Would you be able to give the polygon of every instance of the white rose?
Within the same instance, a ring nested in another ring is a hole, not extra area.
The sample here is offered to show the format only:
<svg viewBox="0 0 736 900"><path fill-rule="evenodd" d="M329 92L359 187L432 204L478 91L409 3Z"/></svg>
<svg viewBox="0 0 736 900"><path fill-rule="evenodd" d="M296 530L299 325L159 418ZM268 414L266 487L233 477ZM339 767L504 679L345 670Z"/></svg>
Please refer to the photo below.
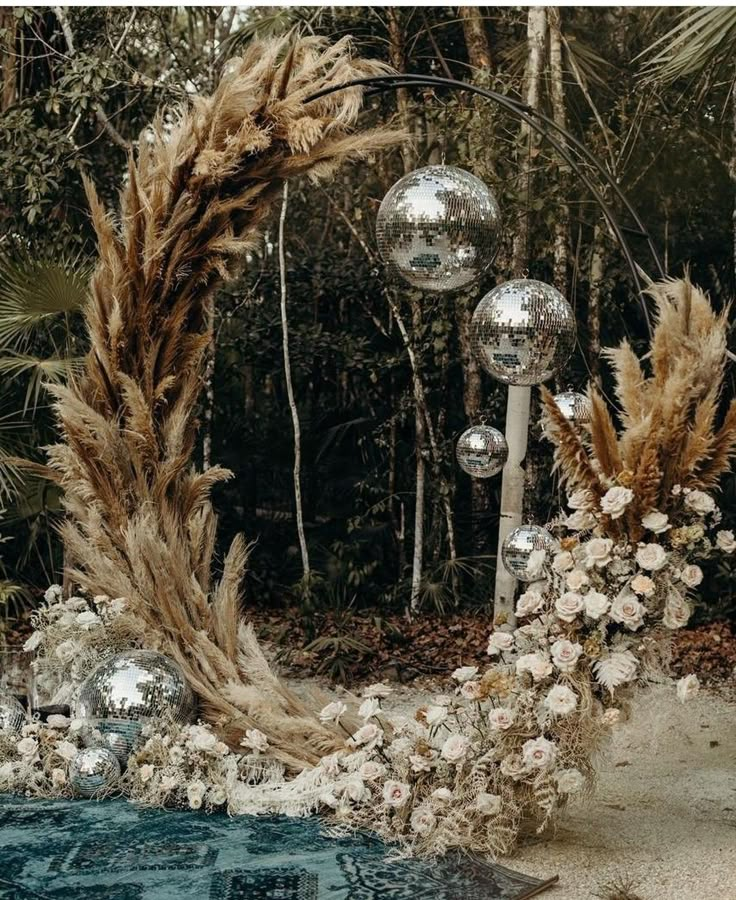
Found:
<svg viewBox="0 0 736 900"><path fill-rule="evenodd" d="M337 722L347 711L347 705L340 701L333 701L325 706L320 712L319 715L320 720L324 723Z"/></svg>
<svg viewBox="0 0 736 900"><path fill-rule="evenodd" d="M61 599L63 595L63 590L61 586L57 585L52 585L45 591L44 598L47 604L51 604L55 603Z"/></svg>
<svg viewBox="0 0 736 900"><path fill-rule="evenodd" d="M690 674L680 679L677 683L677 698L683 703L691 699L699 692L700 684L696 675Z"/></svg>
<svg viewBox="0 0 736 900"><path fill-rule="evenodd" d="M571 689L564 685L558 684L553 687L548 693L543 701L545 706L553 715L560 716L568 715L577 707L577 696Z"/></svg>
<svg viewBox="0 0 736 900"><path fill-rule="evenodd" d="M199 726L195 726L190 730L190 734L187 744L196 750L203 752L210 752L214 751L217 743L217 738L215 734L203 727Z"/></svg>
<svg viewBox="0 0 736 900"><path fill-rule="evenodd" d="M479 682L475 681L468 681L463 683L460 689L460 692L463 697L468 700L479 700L481 697L481 686Z"/></svg>
<svg viewBox="0 0 736 900"><path fill-rule="evenodd" d="M436 817L431 811L425 807L420 807L414 810L410 818L410 825L413 831L421 835L426 835L430 833L434 830L436 823Z"/></svg>
<svg viewBox="0 0 736 900"><path fill-rule="evenodd" d="M138 771L142 782L146 783L153 777L154 771L154 766L150 764L145 764L140 767Z"/></svg>
<svg viewBox="0 0 736 900"><path fill-rule="evenodd" d="M470 741L465 735L457 734L451 734L445 741L441 749L441 755L447 762L458 762L463 759L466 755L470 746Z"/></svg>
<svg viewBox="0 0 736 900"><path fill-rule="evenodd" d="M37 630L28 638L24 644L23 648L25 652L32 652L38 648L43 639L43 631Z"/></svg>
<svg viewBox="0 0 736 900"><path fill-rule="evenodd" d="M86 610L79 613L76 617L76 623L85 630L89 630L94 627L102 623L99 616L90 610Z"/></svg>
<svg viewBox="0 0 736 900"><path fill-rule="evenodd" d="M511 650L514 645L514 639L513 634L503 631L495 631L490 635L488 645L487 651L489 655L494 655Z"/></svg>
<svg viewBox="0 0 736 900"><path fill-rule="evenodd" d="M519 657L516 662L516 670L518 675L524 672L529 672L535 681L539 681L552 673L552 667L549 658L539 653L529 653Z"/></svg>
<svg viewBox="0 0 736 900"><path fill-rule="evenodd" d="M26 757L34 756L38 748L38 743L34 738L26 737L20 740L16 745L17 752Z"/></svg>
<svg viewBox="0 0 736 900"><path fill-rule="evenodd" d="M585 612L589 618L596 620L606 613L610 607L610 601L606 595L595 590L591 590L584 596Z"/></svg>
<svg viewBox="0 0 736 900"><path fill-rule="evenodd" d="M573 622L577 616L584 608L585 604L582 596L578 593L568 591L556 599L555 604L555 609L557 617L563 621L569 623Z"/></svg>
<svg viewBox="0 0 736 900"><path fill-rule="evenodd" d="M492 816L496 815L501 811L502 805L502 799L500 795L482 792L476 796L476 807L481 814L485 816Z"/></svg>
<svg viewBox="0 0 736 900"><path fill-rule="evenodd" d="M567 574L566 579L566 585L569 590L574 591L578 591L590 582L588 576L583 570L575 569Z"/></svg>
<svg viewBox="0 0 736 900"><path fill-rule="evenodd" d="M636 554L636 561L641 568L651 571L656 571L662 568L667 562L667 554L663 547L657 543L648 543L640 546Z"/></svg>
<svg viewBox="0 0 736 900"><path fill-rule="evenodd" d="M359 717L365 720L372 718L377 715L381 710L380 703L377 698L368 698L363 701L358 710Z"/></svg>
<svg viewBox="0 0 736 900"><path fill-rule="evenodd" d="M687 508L699 515L704 516L714 512L716 508L715 502L711 496L704 492L699 490L693 490L686 495L684 503Z"/></svg>
<svg viewBox="0 0 736 900"><path fill-rule="evenodd" d="M728 553L733 553L736 549L736 540L733 531L727 530L722 530L717 532L716 539L716 545L719 550Z"/></svg>
<svg viewBox="0 0 736 900"><path fill-rule="evenodd" d="M53 768L51 773L52 779L52 785L57 788L63 787L66 783L67 779L65 771L63 769L56 767L58 768Z"/></svg>
<svg viewBox="0 0 736 900"><path fill-rule="evenodd" d="M56 744L55 753L63 759L70 761L76 756L78 749L76 745L69 741L61 741Z"/></svg>
<svg viewBox="0 0 736 900"><path fill-rule="evenodd" d="M602 512L608 515L613 519L621 518L626 508L634 498L634 494L631 489L621 486L614 486L608 490L601 500L600 504Z"/></svg>
<svg viewBox="0 0 736 900"><path fill-rule="evenodd" d="M455 680L461 683L473 679L478 672L478 667L472 666L464 666L454 670L451 677Z"/></svg>
<svg viewBox="0 0 736 900"><path fill-rule="evenodd" d="M363 691L363 696L366 698L371 698L373 697L383 699L387 697L393 690L393 688L385 684L379 682L369 686Z"/></svg>
<svg viewBox="0 0 736 900"><path fill-rule="evenodd" d="M428 727L432 728L442 723L446 719L448 714L445 706L433 705L428 708L425 716L425 720Z"/></svg>
<svg viewBox="0 0 736 900"><path fill-rule="evenodd" d="M645 612L645 608L634 595L623 592L614 600L609 614L611 619L616 622L623 624L630 630L636 630L641 626Z"/></svg>
<svg viewBox="0 0 736 900"><path fill-rule="evenodd" d="M669 592L662 619L663 623L667 628L674 629L680 628L685 626L689 620L691 614L691 610L690 606L677 590L673 590Z"/></svg>
<svg viewBox="0 0 736 900"><path fill-rule="evenodd" d="M658 511L651 511L641 519L641 523L644 528L656 534L663 533L671 528L667 515Z"/></svg>
<svg viewBox="0 0 736 900"><path fill-rule="evenodd" d="M55 648L54 655L61 660L64 664L71 662L77 655L79 651L79 644L75 641L70 639L62 642Z"/></svg>
<svg viewBox="0 0 736 900"><path fill-rule="evenodd" d="M246 729L245 736L241 741L241 746L253 750L256 754L267 751L269 744L266 735L259 730L255 728L253 729Z"/></svg>
<svg viewBox="0 0 736 900"><path fill-rule="evenodd" d="M178 787L179 783L176 776L168 775L162 777L160 781L160 785L161 789L168 793L172 792Z"/></svg>
<svg viewBox="0 0 736 900"><path fill-rule="evenodd" d="M585 563L588 568L592 567L603 568L608 565L611 560L613 545L613 540L605 538L593 538L585 543L582 548L585 555Z"/></svg>
<svg viewBox="0 0 736 900"><path fill-rule="evenodd" d="M364 745L367 749L371 749L376 746L381 746L383 742L383 731L376 725L372 723L367 723L356 731L352 736L351 741L356 746Z"/></svg>
<svg viewBox="0 0 736 900"><path fill-rule="evenodd" d="M49 728L60 730L68 728L70 724L70 720L67 716L54 714L48 716L46 723Z"/></svg>
<svg viewBox="0 0 736 900"><path fill-rule="evenodd" d="M378 761L369 760L362 764L358 771L361 778L367 781L374 781L384 776L386 772L386 766Z"/></svg>
<svg viewBox="0 0 736 900"><path fill-rule="evenodd" d="M568 498L567 504L570 509L577 510L588 510L592 508L594 504L594 496L590 491L583 489L573 492Z"/></svg>
<svg viewBox="0 0 736 900"><path fill-rule="evenodd" d="M539 593L535 591L527 591L521 594L517 602L516 613L517 617L527 617L537 612L541 607L543 603L543 596Z"/></svg>
<svg viewBox="0 0 736 900"><path fill-rule="evenodd" d="M556 745L543 737L537 737L539 738L527 740L522 747L522 758L527 768L532 769L536 768L539 769L549 768L554 762L556 757L557 749Z"/></svg>
<svg viewBox="0 0 736 900"><path fill-rule="evenodd" d="M190 808L195 809L201 808L202 803L206 790L206 785L200 780L191 781L187 786L187 797Z"/></svg>
<svg viewBox="0 0 736 900"><path fill-rule="evenodd" d="M359 776L354 775L345 783L344 790L344 794L352 801L358 803L366 799L370 796L370 790Z"/></svg>
<svg viewBox="0 0 736 900"><path fill-rule="evenodd" d="M572 554L568 551L560 551L555 554L552 563L552 568L556 573L561 574L568 571L573 568L574 562Z"/></svg>
<svg viewBox="0 0 736 900"><path fill-rule="evenodd" d="M562 794L571 794L578 793L584 788L584 778L578 769L574 768L560 770L556 773L555 778L559 792Z"/></svg>
<svg viewBox="0 0 736 900"><path fill-rule="evenodd" d="M227 799L227 795L225 789L221 786L215 786L208 792L208 799L211 804L218 806L223 805Z"/></svg>
<svg viewBox="0 0 736 900"><path fill-rule="evenodd" d="M502 761L500 766L500 770L503 775L517 781L524 778L529 773L529 768L520 753L513 753L505 757Z"/></svg>
<svg viewBox="0 0 736 900"><path fill-rule="evenodd" d="M552 661L559 671L566 672L571 672L576 668L577 662L582 653L582 646L578 643L574 643L565 639L554 641L551 648Z"/></svg>
<svg viewBox="0 0 736 900"><path fill-rule="evenodd" d="M567 516L564 523L567 528L574 531L587 531L594 527L596 523L596 518L592 513L586 510L579 510L571 515Z"/></svg>
<svg viewBox="0 0 736 900"><path fill-rule="evenodd" d="M413 772L418 773L431 771L434 761L434 757L429 757L418 754L411 754L409 760Z"/></svg>
<svg viewBox="0 0 736 900"><path fill-rule="evenodd" d="M453 792L446 788L442 787L434 790L431 796L439 802L444 804L452 801L454 797Z"/></svg>
<svg viewBox="0 0 736 900"><path fill-rule="evenodd" d="M514 724L514 714L511 709L503 707L492 708L488 716L491 729L501 731L509 729Z"/></svg>
<svg viewBox="0 0 736 900"><path fill-rule="evenodd" d="M680 579L688 588L693 588L699 585L703 579L703 573L700 567L691 563L683 568L680 573Z"/></svg>
<svg viewBox="0 0 736 900"><path fill-rule="evenodd" d="M630 584L631 589L638 594L648 597L654 593L656 589L656 584L651 578L639 572L632 580Z"/></svg>
<svg viewBox="0 0 736 900"><path fill-rule="evenodd" d="M407 784L393 780L385 781L383 789L383 798L386 805L394 808L398 808L404 805L408 800L410 793L410 789Z"/></svg>

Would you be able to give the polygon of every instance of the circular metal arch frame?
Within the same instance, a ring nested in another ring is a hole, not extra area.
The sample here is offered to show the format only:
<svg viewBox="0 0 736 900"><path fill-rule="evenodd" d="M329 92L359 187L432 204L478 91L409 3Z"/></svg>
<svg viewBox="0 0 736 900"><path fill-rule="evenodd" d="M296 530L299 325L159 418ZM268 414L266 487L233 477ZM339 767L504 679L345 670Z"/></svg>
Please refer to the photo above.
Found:
<svg viewBox="0 0 736 900"><path fill-rule="evenodd" d="M644 238L659 278L665 277L665 269L651 235L614 177L577 137L543 113L519 101L489 89L459 80L436 76L405 74L356 78L346 83L326 88L309 96L305 102L311 102L333 93L353 87L370 88L369 95L410 87L426 87L465 91L484 98L513 113L550 144L586 186L599 207L620 247L632 276L648 329L651 334L651 324L643 290L641 272L635 260L625 232ZM602 192L594 182L586 165L593 168L605 185L609 187L632 218L637 228L623 227Z"/></svg>

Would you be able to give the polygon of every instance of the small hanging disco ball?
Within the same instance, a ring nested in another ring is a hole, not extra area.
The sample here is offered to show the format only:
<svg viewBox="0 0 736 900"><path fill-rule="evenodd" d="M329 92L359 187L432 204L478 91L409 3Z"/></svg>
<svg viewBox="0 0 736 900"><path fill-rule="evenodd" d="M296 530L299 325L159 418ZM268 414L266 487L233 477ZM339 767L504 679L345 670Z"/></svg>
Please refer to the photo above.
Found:
<svg viewBox="0 0 736 900"><path fill-rule="evenodd" d="M71 761L69 771L69 781L74 792L79 796L88 798L104 794L112 790L120 777L121 769L118 759L111 749L101 747L81 749Z"/></svg>
<svg viewBox="0 0 736 900"><path fill-rule="evenodd" d="M161 653L144 650L131 650L119 653L102 662L85 680L80 689L75 716L87 720L104 733L116 732L124 736L132 747L144 723L154 719L167 718L179 724L191 723L196 715L196 703L194 695L177 664Z"/></svg>
<svg viewBox="0 0 736 900"><path fill-rule="evenodd" d="M26 720L26 714L22 705L13 695L6 692L0 692L0 730L7 730L19 734Z"/></svg>
<svg viewBox="0 0 736 900"><path fill-rule="evenodd" d="M574 314L566 299L553 287L543 282L530 279L514 279L494 288L482 298L475 310L471 322L471 342L475 356L482 367L495 378L508 385L533 385L542 383L557 373L569 358L574 348L576 331Z"/></svg>
<svg viewBox="0 0 736 900"><path fill-rule="evenodd" d="M584 394L570 390L554 395L554 401L560 411L573 425L580 426L589 424L592 416L591 405L588 397Z"/></svg>
<svg viewBox="0 0 736 900"><path fill-rule="evenodd" d="M532 582L542 579L552 554L557 549L557 541L546 529L533 525L523 525L516 528L507 535L502 546L502 562L507 571L516 578L522 581ZM532 556L533 551L541 551L545 554L543 560Z"/></svg>
<svg viewBox="0 0 736 900"><path fill-rule="evenodd" d="M481 479L491 477L502 470L508 457L508 446L504 435L498 430L490 426L483 424L472 426L462 433L456 444L456 459L461 469L472 477Z"/></svg>
<svg viewBox="0 0 736 900"><path fill-rule="evenodd" d="M500 208L494 195L485 183L467 171L452 166L434 165L415 170L399 180L385 195L377 214L376 233L380 255L392 274L397 274L412 285L423 290L438 292L457 290L476 281L489 269L496 251L501 225Z"/></svg>

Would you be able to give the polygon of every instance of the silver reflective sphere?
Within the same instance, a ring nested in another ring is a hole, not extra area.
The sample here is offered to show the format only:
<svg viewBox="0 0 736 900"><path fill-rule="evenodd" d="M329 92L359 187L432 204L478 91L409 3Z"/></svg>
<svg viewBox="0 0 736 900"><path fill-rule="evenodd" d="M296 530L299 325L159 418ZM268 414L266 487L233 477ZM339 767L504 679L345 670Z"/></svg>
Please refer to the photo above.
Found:
<svg viewBox="0 0 736 900"><path fill-rule="evenodd" d="M496 250L500 227L500 209L492 192L482 181L467 171L453 167L435 165L415 170L402 178L388 191L379 208L376 230L379 251L390 272L397 274L417 288L436 292L456 290L479 279L490 267Z"/></svg>
<svg viewBox="0 0 736 900"><path fill-rule="evenodd" d="M536 581L544 577L544 570L549 563L550 557L557 547L557 541L547 530L541 527L532 525L523 525L513 530L504 540L502 548L502 561L508 572L518 579L524 581ZM535 551L543 551L545 556L540 565L529 566L534 562L531 555Z"/></svg>
<svg viewBox="0 0 736 900"><path fill-rule="evenodd" d="M576 425L584 425L589 423L591 419L591 406L588 397L584 394L573 391L566 391L554 396L554 401L561 412L569 421Z"/></svg>
<svg viewBox="0 0 736 900"><path fill-rule="evenodd" d="M121 768L126 766L129 757L133 747L133 742L130 735L116 730L112 730L103 732L103 746L110 750L114 753L120 764Z"/></svg>
<svg viewBox="0 0 736 900"><path fill-rule="evenodd" d="M72 760L70 765L69 776L71 787L77 795L87 798L106 793L115 787L121 773L120 763L115 755L111 750L101 747L81 749Z"/></svg>
<svg viewBox="0 0 736 900"><path fill-rule="evenodd" d="M505 384L532 385L544 382L559 371L571 355L575 342L575 319L572 309L563 296L553 287L543 282L529 279L516 279L497 286L482 298L474 312L471 323L471 341L474 353L479 362L488 373Z"/></svg>
<svg viewBox="0 0 736 900"><path fill-rule="evenodd" d="M498 430L488 425L476 425L469 428L461 435L456 444L456 457L458 464L463 471L475 478L489 478L502 470L508 457L508 448L505 436Z"/></svg>
<svg viewBox="0 0 736 900"><path fill-rule="evenodd" d="M164 655L153 651L131 650L116 654L99 665L82 684L76 708L76 716L88 720L103 732L118 732L126 737L132 745L144 722L152 719L169 718L180 725L192 722L196 714L195 697L178 666Z"/></svg>
<svg viewBox="0 0 736 900"><path fill-rule="evenodd" d="M26 721L26 714L24 709L20 702L12 695L5 692L0 692L0 730L8 730L17 733L21 731L23 725Z"/></svg>

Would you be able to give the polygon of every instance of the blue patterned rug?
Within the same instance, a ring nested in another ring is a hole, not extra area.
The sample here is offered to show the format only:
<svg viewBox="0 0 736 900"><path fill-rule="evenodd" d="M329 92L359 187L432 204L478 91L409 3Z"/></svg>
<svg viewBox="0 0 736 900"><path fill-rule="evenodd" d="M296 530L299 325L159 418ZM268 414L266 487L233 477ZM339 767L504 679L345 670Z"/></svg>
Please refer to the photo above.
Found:
<svg viewBox="0 0 736 900"><path fill-rule="evenodd" d="M388 860L386 846L374 836L361 833L334 839L322 833L317 818L300 819L211 816L183 811L139 810L122 800L95 801L40 801L0 795L0 900L33 900L37 898L64 898L68 900L380 900L520 900L538 894L557 879L545 882L467 857L450 857L430 862Z"/></svg>

